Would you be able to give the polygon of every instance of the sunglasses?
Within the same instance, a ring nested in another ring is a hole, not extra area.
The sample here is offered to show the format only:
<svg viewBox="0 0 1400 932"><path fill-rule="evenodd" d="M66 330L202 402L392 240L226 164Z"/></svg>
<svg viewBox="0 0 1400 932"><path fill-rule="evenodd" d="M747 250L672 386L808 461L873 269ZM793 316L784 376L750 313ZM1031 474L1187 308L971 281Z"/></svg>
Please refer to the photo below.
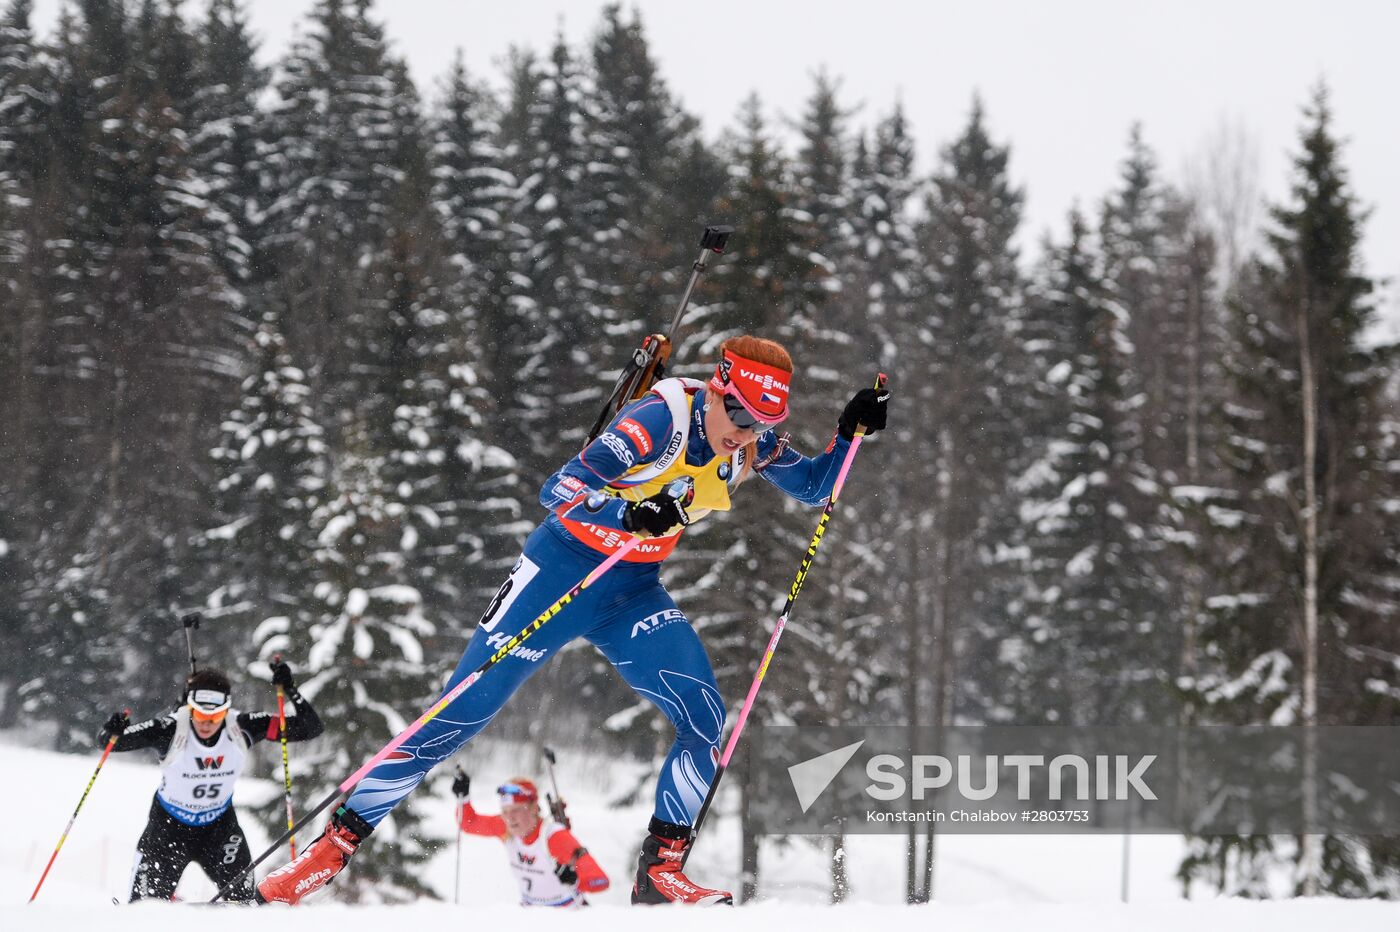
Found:
<svg viewBox="0 0 1400 932"><path fill-rule="evenodd" d="M228 714L228 709L226 708L210 711L206 711L194 706L190 706L190 712L192 720L197 722L214 723L222 722Z"/></svg>
<svg viewBox="0 0 1400 932"><path fill-rule="evenodd" d="M723 397L724 409L726 414L735 427L742 430L750 430L758 434L762 434L774 428L780 421L764 421L755 416L733 393L738 390L729 385Z"/></svg>
<svg viewBox="0 0 1400 932"><path fill-rule="evenodd" d="M537 797L535 793L528 789L517 784L511 783L507 783L498 787L497 794L502 797L507 797L518 801L532 803L537 801Z"/></svg>

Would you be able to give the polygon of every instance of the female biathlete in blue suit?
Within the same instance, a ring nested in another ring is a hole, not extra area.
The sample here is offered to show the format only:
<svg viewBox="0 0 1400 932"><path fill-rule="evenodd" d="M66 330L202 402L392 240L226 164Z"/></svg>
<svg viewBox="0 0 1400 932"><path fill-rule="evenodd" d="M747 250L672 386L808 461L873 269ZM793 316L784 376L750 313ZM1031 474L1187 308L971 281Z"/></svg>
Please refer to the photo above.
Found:
<svg viewBox="0 0 1400 932"><path fill-rule="evenodd" d="M688 524L715 510L728 510L736 486L754 474L811 506L825 504L858 422L871 433L885 427L888 392L865 389L857 393L840 416L838 430L824 453L808 459L775 437L772 429L786 418L793 365L787 352L776 342L743 335L724 342L716 371L708 383L678 377L657 382L649 394L622 409L609 428L545 482L539 500L551 513L529 537L519 561L485 613L447 688L461 681L633 535L645 538L640 545L375 768L336 812L323 835L299 857L268 876L258 887L261 900L293 903L332 880L375 826L422 781L432 767L453 754L487 724L522 683L568 642L582 636L599 648L631 686L658 706L676 727L676 739L659 776L654 813L640 856L632 898L637 903L729 903L731 894L693 884L680 870L692 823L715 771L725 710L704 646L659 579L659 568ZM687 507L666 492L666 485L683 476L694 481L694 498Z"/></svg>

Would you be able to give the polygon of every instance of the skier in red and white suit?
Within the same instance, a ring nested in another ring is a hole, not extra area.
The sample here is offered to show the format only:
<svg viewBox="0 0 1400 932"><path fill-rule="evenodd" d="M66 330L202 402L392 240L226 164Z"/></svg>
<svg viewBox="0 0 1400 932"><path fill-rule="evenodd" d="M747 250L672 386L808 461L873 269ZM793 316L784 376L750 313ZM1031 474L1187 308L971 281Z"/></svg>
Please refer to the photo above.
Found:
<svg viewBox="0 0 1400 932"><path fill-rule="evenodd" d="M471 778L460 774L453 783L454 794L462 801L459 810L459 826L464 833L499 838L505 844L511 867L519 884L522 906L574 907L585 905L584 892L604 892L610 883L606 874L566 826L541 816L538 790L532 781L516 777L497 788L501 805L501 815L488 815L476 812L468 798Z"/></svg>

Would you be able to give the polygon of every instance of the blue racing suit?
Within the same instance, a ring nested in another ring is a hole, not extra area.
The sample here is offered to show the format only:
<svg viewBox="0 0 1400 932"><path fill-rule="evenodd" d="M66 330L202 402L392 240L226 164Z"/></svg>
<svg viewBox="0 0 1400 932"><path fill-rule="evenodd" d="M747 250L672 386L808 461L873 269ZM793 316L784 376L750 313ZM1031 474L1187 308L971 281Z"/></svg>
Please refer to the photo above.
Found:
<svg viewBox="0 0 1400 932"><path fill-rule="evenodd" d="M416 733L357 785L346 806L375 826L430 772L486 726L514 692L564 645L582 636L598 648L633 689L654 703L676 727L676 739L659 776L654 814L663 822L691 825L716 769L725 710L707 654L695 631L659 580L660 563L679 535L616 564ZM733 458L716 457L706 436L701 384L673 378L623 409L604 432L544 483L539 500L551 513L529 536L520 559L482 618L446 689L454 687L604 560L626 536L622 521L627 499L644 498L679 474L696 478L698 490L691 517L728 506L728 492L752 472L800 501L821 506L829 497L849 442L837 434L824 453L808 459L769 433Z"/></svg>

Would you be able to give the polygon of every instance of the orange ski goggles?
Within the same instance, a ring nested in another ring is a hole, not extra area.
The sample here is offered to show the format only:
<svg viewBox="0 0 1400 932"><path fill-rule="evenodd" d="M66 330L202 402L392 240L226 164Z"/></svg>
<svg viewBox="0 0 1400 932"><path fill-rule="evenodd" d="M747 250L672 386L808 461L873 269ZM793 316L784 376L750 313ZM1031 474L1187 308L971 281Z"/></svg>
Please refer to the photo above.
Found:
<svg viewBox="0 0 1400 932"><path fill-rule="evenodd" d="M231 701L229 694L216 690L200 689L192 692L187 699L187 706L193 721L213 723L222 722L230 709Z"/></svg>

